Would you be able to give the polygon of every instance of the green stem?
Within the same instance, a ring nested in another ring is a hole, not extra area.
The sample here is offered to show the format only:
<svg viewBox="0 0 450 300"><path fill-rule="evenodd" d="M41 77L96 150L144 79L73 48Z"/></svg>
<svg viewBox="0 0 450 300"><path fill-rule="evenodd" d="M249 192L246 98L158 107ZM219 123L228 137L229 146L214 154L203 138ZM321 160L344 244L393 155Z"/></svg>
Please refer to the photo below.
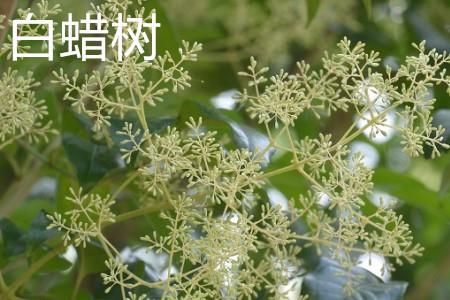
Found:
<svg viewBox="0 0 450 300"><path fill-rule="evenodd" d="M5 282L3 276L2 272L0 270L0 296L5 297L6 300L17 300L18 298L12 293L11 293L10 289Z"/></svg>
<svg viewBox="0 0 450 300"><path fill-rule="evenodd" d="M85 274L84 256L85 256L84 250L81 250L80 252L79 263L78 261L79 268L77 274L74 288L72 294L71 300L76 300L76 297L77 299L81 284L84 278Z"/></svg>
<svg viewBox="0 0 450 300"><path fill-rule="evenodd" d="M265 173L257 177L258 180L263 179L269 178L278 175L283 174L287 172L297 170L303 163L303 161L299 161L298 163L295 163L279 169L277 169L273 171Z"/></svg>

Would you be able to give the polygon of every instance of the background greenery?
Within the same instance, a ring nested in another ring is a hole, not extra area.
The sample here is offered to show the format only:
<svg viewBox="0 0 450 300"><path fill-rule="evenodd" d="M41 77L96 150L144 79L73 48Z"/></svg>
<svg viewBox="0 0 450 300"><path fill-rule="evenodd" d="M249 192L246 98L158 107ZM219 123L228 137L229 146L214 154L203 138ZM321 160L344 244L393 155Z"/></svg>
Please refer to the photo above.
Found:
<svg viewBox="0 0 450 300"><path fill-rule="evenodd" d="M233 135L228 124L223 121L223 115L243 125L257 126L239 109L230 111L213 109L210 99L225 91L241 88L242 83L236 74L247 65L249 56L257 56L276 69L293 69L297 60L304 59L314 66L325 48L331 52L337 41L345 35L355 42L362 41L388 59L383 62L393 66L412 50L410 43L427 40L428 46L443 51L450 51L450 3L444 0L414 1L399 0L385 1L285 1L299 6L299 17L286 18L286 22L280 22L269 5L266 12L259 15L250 10L238 11L236 1L216 1L156 0L145 5L156 8L162 27L157 36L159 51L178 49L181 39L203 42L206 46L198 63L192 67L193 87L149 111L152 130L157 132L169 124L181 124L190 116L204 116L210 128ZM27 293L35 296L30 299L104 299L101 281L97 275L104 268L102 254L90 249L79 252L77 264L69 270L70 262L56 255L62 249L50 250L55 244L55 232L45 230L47 223L43 212L64 211L64 196L69 186L79 185L100 192L114 190L127 170L117 163L117 147L99 143L95 140L86 121L75 114L67 103L60 101L64 91L50 83L52 70L62 67L68 72L77 68L85 72L98 67L96 62L83 63L72 59L62 59L50 63L42 60L24 60L14 64L14 68L24 72L32 69L42 85L37 92L38 99L44 98L49 108L48 118L52 120L61 136L50 139L50 143L34 145L21 141L0 151L0 229L1 233L0 256L0 267L6 281L19 277L37 262L43 262L42 267L31 278L27 278ZM416 241L426 247L424 254L414 265L399 266L392 276L395 280L410 282L405 299L447 299L450 292L450 211L443 208L450 199L450 155L446 154L433 161L423 158L408 160L398 155L398 141L395 137L384 144L373 144L381 158L375 170L375 188L399 199L401 204L398 209L411 225ZM338 138L352 120L352 115L343 113L330 119L318 121L306 114L296 121L296 132L299 137L325 132ZM125 246L135 242L129 238L159 227L158 214L154 213L139 221L126 223L120 229L112 227L109 232L115 244ZM437 100L437 122L450 129L449 99L444 90L438 89L431 91ZM299 182L294 182L287 174L274 179L272 184L287 196L293 196L305 187ZM76 20L88 10L91 1L79 0L61 2L63 13L72 12ZM6 15L11 7L33 5L33 1L16 1L2 0L0 7ZM119 203L119 209L125 211L138 208L139 199L129 200ZM1 58L0 67L3 71L13 65L11 61ZM236 24L243 20L249 21L240 28ZM251 141L252 135L250 131L247 136ZM271 43L279 47L271 49ZM122 125L113 123L118 129ZM277 160L282 164L283 156ZM246 142L238 139L237 144ZM257 27L259 35L253 32Z"/></svg>

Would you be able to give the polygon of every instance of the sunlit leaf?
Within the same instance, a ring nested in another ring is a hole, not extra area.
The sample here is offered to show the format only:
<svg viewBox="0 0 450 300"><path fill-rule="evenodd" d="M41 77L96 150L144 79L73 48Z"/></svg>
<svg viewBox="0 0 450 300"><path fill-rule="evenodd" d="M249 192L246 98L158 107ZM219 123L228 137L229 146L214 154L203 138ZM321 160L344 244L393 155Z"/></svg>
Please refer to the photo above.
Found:
<svg viewBox="0 0 450 300"><path fill-rule="evenodd" d="M338 300L343 299L354 300L359 299L398 300L402 299L408 284L405 282L394 282L384 283L376 277L360 267L354 267L349 271L341 266L335 261L325 258L321 258L320 263L314 271L306 275L304 279L304 285L306 293L313 299L318 300ZM344 288L349 281L352 281L353 293L349 295Z"/></svg>

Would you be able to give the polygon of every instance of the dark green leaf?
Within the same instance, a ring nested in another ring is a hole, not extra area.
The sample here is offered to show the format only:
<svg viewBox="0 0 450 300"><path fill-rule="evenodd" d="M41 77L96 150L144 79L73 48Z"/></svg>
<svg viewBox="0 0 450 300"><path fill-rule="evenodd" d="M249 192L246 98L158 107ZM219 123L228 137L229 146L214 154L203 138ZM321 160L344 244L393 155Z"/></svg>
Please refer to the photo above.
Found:
<svg viewBox="0 0 450 300"><path fill-rule="evenodd" d="M24 231L18 228L13 222L8 219L4 219L0 220L0 227L2 243L0 245L1 252L3 257L8 257L23 254L28 251L37 249L46 241L57 234L57 230L48 230L46 229L49 223L45 212L41 211L36 215L32 221L28 231Z"/></svg>
<svg viewBox="0 0 450 300"><path fill-rule="evenodd" d="M60 280L53 286L51 288L48 292L48 299L71 299L73 293L74 285L74 279L71 277L65 276L67 277L60 276ZM79 294L77 300L79 299L83 299ZM85 299L89 299L91 298L87 298Z"/></svg>
<svg viewBox="0 0 450 300"><path fill-rule="evenodd" d="M83 264L82 268L85 275L102 272L106 270L105 262L108 258L102 248L94 244L90 244L89 246L83 249L79 249L79 254L81 258L81 264Z"/></svg>
<svg viewBox="0 0 450 300"><path fill-rule="evenodd" d="M63 114L62 131L64 134L69 133L85 139L89 139L92 135L91 129L92 127L92 122L86 116L78 114L73 111L69 109L64 109Z"/></svg>
<svg viewBox="0 0 450 300"><path fill-rule="evenodd" d="M7 219L0 219L0 229L2 241L0 245L3 257L8 257L21 254L25 252L26 248L26 243L23 236L24 235L23 231L18 228L14 223Z"/></svg>
<svg viewBox="0 0 450 300"><path fill-rule="evenodd" d="M26 240L29 246L33 248L38 246L50 238L58 234L56 229L47 230L47 227L50 223L46 216L46 213L42 210L33 220L29 229L26 235Z"/></svg>
<svg viewBox="0 0 450 300"><path fill-rule="evenodd" d="M109 172L120 167L118 160L119 154L110 149L104 145L95 144L91 142L68 133L63 135L63 146L69 160L75 168L78 180L83 187L87 189L91 188L105 175Z"/></svg>

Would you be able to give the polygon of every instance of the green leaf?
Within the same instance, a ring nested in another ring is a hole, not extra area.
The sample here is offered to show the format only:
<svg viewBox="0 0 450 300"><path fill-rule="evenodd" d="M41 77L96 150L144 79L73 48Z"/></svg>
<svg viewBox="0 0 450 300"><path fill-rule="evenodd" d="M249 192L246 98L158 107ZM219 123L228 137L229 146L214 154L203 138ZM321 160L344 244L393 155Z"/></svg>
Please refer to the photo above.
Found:
<svg viewBox="0 0 450 300"><path fill-rule="evenodd" d="M298 199L298 195L305 194L309 189L309 184L303 177L299 176L297 171L293 170L293 171L283 173L275 175L270 177L270 184L279 190L289 199ZM287 166L291 164L292 156L290 153L287 153L272 162L267 168L266 172L270 172Z"/></svg>
<svg viewBox="0 0 450 300"><path fill-rule="evenodd" d="M79 189L79 184L75 178L71 178L63 175L59 175L58 180L57 189L55 199L56 197L56 211L60 213L64 213L74 208L75 207L73 203L69 201L66 201L66 196L67 196L70 189L71 188L75 189L75 190Z"/></svg>
<svg viewBox="0 0 450 300"><path fill-rule="evenodd" d="M47 240L57 234L57 230L47 230L46 228L49 223L45 212L41 211L35 216L30 225L28 231L24 231L17 227L16 224L8 219L4 219L0 220L0 229L2 240L0 247L3 257L8 257L22 254L31 249L35 249L43 244Z"/></svg>
<svg viewBox="0 0 450 300"><path fill-rule="evenodd" d="M57 256L46 262L39 270L39 274L43 274L53 272L59 272L67 270L71 267L71 263L61 256ZM41 259L49 253L52 249L48 249L40 248L34 251L33 251L29 260L29 265L31 265L37 261Z"/></svg>
<svg viewBox="0 0 450 300"><path fill-rule="evenodd" d="M427 187L417 180L406 174L397 173L386 169L377 169L373 178L376 189L391 194L407 204L421 209L437 217L447 219L450 215L449 206L445 204L449 201L444 201L438 196L436 192L429 190Z"/></svg>
<svg viewBox="0 0 450 300"><path fill-rule="evenodd" d="M221 111L207 106L199 102L193 101L185 101L181 110L177 128L184 128L186 123L190 117L196 119L203 118L203 125L212 131L216 131L220 134L226 134L232 138L238 148L245 148L255 152L264 150L269 143L268 137L257 130L242 123L238 118L239 117L230 113L226 115ZM273 153L272 149L264 155L265 162L268 162Z"/></svg>
<svg viewBox="0 0 450 300"><path fill-rule="evenodd" d="M303 282L305 290L311 299L326 300L354 299L393 300L402 299L407 287L407 282L394 282L384 283L376 277L360 267L355 267L349 271L341 266L335 261L325 258L321 258L320 262L314 271L306 275ZM349 282L350 279L353 283L354 291L352 295L347 295L344 290L344 286Z"/></svg>
<svg viewBox="0 0 450 300"><path fill-rule="evenodd" d="M26 242L24 238L24 232L18 228L15 224L8 219L0 219L0 230L1 234L2 242L0 246L2 257L6 257L6 258L24 253L26 250Z"/></svg>
<svg viewBox="0 0 450 300"><path fill-rule="evenodd" d="M318 11L320 4L320 0L308 0L306 1L307 9L307 26L309 26L316 15Z"/></svg>
<svg viewBox="0 0 450 300"><path fill-rule="evenodd" d="M126 149L130 150L132 146L131 144L127 143L125 145L121 143L128 137L118 134L119 131L122 131L126 122L132 124L134 130L141 129L141 134L135 138L138 142L141 140L142 136L143 129L137 117L127 118L125 120L113 117L110 120L111 125L109 129L110 136L115 145L115 147L119 152L119 149ZM158 134L163 132L170 126L174 125L177 119L173 118L163 118L157 119L147 117L147 124L150 132ZM134 153L129 164L128 163L126 167L133 168L137 153Z"/></svg>
<svg viewBox="0 0 450 300"><path fill-rule="evenodd" d="M204 125L211 129L223 129L224 127L228 127L227 118L218 111L201 103L196 101L187 100L184 101L179 114L179 118L177 126L179 128L184 128L186 127L185 123L189 121L189 118L197 119L202 118Z"/></svg>
<svg viewBox="0 0 450 300"><path fill-rule="evenodd" d="M245 148L255 153L261 152L266 150L270 143L270 141L268 137L257 130L244 124L239 124L235 122L230 121L229 125L233 131L233 136L236 143L239 148ZM271 146L270 150L266 151L263 160L263 165L265 166L269 163L271 158L275 152L275 149Z"/></svg>
<svg viewBox="0 0 450 300"><path fill-rule="evenodd" d="M169 19L163 7L160 3L160 1L147 1L145 5L147 13L154 9L157 11L157 21L163 25L158 29L158 38L157 49L158 55L162 55L166 50L172 53L176 53L180 44L180 40L175 29ZM135 9L139 9L143 8L137 4Z"/></svg>
<svg viewBox="0 0 450 300"><path fill-rule="evenodd" d="M362 0L368 17L370 19L372 16L372 1L370 0Z"/></svg>
<svg viewBox="0 0 450 300"><path fill-rule="evenodd" d="M140 128L143 129L137 117L129 118L125 119L125 120L113 117L110 120L111 126L109 127L109 131L112 139L117 146L124 147L120 144L124 139L124 135L118 135L117 132L122 130L126 123L132 124L134 129ZM175 124L176 120L175 118L162 118L158 119L152 118L148 118L147 123L150 133L162 133L166 128Z"/></svg>
<svg viewBox="0 0 450 300"><path fill-rule="evenodd" d="M92 135L91 129L92 127L92 122L86 116L78 114L70 109L64 109L63 113L62 130L63 133L69 133L85 139L89 139Z"/></svg>
<svg viewBox="0 0 450 300"><path fill-rule="evenodd" d="M441 180L440 188L439 193L442 196L448 193L450 189L450 164L448 164L445 168L442 175Z"/></svg>
<svg viewBox="0 0 450 300"><path fill-rule="evenodd" d="M92 243L88 247L77 249L80 256L80 263L83 265L78 267L83 270L84 276L94 273L98 273L103 272L107 269L105 262L108 258L108 257L101 247L100 247Z"/></svg>
<svg viewBox="0 0 450 300"><path fill-rule="evenodd" d="M63 135L63 146L69 160L75 168L78 181L87 190L91 188L109 172L120 167L118 160L119 154L115 152L111 149L104 145L95 144L91 142L71 134L67 133Z"/></svg>
<svg viewBox="0 0 450 300"><path fill-rule="evenodd" d="M18 209L11 214L10 218L19 228L24 229L28 229L31 225L37 215L43 210L49 211L53 210L53 203L48 199L43 199L37 198L39 199L29 199L22 204Z"/></svg>
<svg viewBox="0 0 450 300"><path fill-rule="evenodd" d="M34 248L40 245L47 240L57 235L58 231L55 229L48 230L47 227L50 223L46 216L46 212L42 211L37 214L37 215L33 220L29 229L26 235L26 240L28 245L32 248Z"/></svg>
<svg viewBox="0 0 450 300"><path fill-rule="evenodd" d="M61 276L60 275L60 279L56 282L54 286L51 287L47 293L48 294L48 298L43 298L46 299L71 299L73 293L74 285L74 280L72 277L66 276L65 277ZM77 300L79 299L83 299L79 294ZM88 298L86 299L90 299L92 298Z"/></svg>

